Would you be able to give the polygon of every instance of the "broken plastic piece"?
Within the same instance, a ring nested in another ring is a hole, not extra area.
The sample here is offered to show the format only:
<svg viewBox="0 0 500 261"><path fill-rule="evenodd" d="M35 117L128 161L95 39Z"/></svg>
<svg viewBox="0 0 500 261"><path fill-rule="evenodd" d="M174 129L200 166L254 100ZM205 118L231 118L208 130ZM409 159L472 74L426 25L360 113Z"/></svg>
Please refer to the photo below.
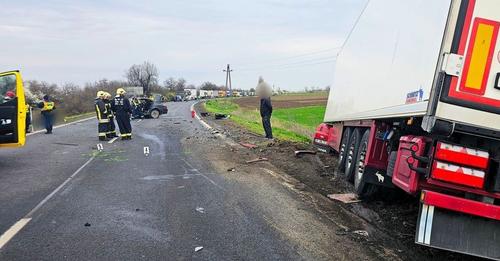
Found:
<svg viewBox="0 0 500 261"><path fill-rule="evenodd" d="M295 156L297 157L303 154L310 154L314 155L318 152L310 150L296 150L295 152Z"/></svg>
<svg viewBox="0 0 500 261"><path fill-rule="evenodd" d="M252 149L257 148L258 146L254 144L248 143L239 142L241 143L238 143L244 147Z"/></svg>
<svg viewBox="0 0 500 261"><path fill-rule="evenodd" d="M352 232L355 234L360 235L366 237L370 236L369 235L367 231L363 230L356 230Z"/></svg>
<svg viewBox="0 0 500 261"><path fill-rule="evenodd" d="M196 211L200 213L205 213L204 208L200 207L196 207Z"/></svg>
<svg viewBox="0 0 500 261"><path fill-rule="evenodd" d="M268 161L268 159L263 157L259 157L259 158L247 161L246 162L247 164L252 163L263 161Z"/></svg>
<svg viewBox="0 0 500 261"><path fill-rule="evenodd" d="M199 247L195 247L195 252L197 252L203 249L203 247L201 246L197 246Z"/></svg>
<svg viewBox="0 0 500 261"><path fill-rule="evenodd" d="M331 194L327 195L327 197L333 200L336 200L347 204L360 202L361 201L356 194L352 193L345 193L343 194Z"/></svg>

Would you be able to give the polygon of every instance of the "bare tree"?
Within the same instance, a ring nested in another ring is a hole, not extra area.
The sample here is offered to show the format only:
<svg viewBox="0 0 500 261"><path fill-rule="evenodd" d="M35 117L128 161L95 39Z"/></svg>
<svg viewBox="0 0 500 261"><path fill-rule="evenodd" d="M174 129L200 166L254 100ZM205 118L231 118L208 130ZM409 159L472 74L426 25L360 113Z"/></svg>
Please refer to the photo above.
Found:
<svg viewBox="0 0 500 261"><path fill-rule="evenodd" d="M149 62L145 61L142 65L135 65L135 64L130 67L126 73L126 77L130 85L139 86L143 87L144 94L149 94L151 86L158 84L158 79L159 75L157 67L153 64Z"/></svg>
<svg viewBox="0 0 500 261"><path fill-rule="evenodd" d="M164 81L164 86L167 90L172 91L181 92L188 87L187 84L186 80L182 78L176 79L172 77L171 77Z"/></svg>

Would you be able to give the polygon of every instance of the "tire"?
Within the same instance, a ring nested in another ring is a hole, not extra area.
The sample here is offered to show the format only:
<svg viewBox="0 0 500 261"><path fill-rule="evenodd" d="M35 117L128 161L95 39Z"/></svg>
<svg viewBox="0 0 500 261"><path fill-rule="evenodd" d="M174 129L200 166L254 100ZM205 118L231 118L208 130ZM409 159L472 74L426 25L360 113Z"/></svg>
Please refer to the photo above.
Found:
<svg viewBox="0 0 500 261"><path fill-rule="evenodd" d="M344 129L342 138L341 143L339 148L339 152L337 166L337 170L340 172L344 172L345 168L346 149L348 145L351 136L352 130L352 128L348 128L348 127Z"/></svg>
<svg viewBox="0 0 500 261"><path fill-rule="evenodd" d="M356 194L361 198L366 198L371 196L377 191L378 187L373 184L365 182L365 175L366 171L364 163L365 161L368 146L370 130L366 130L363 135L359 144L356 156L354 167L354 189Z"/></svg>
<svg viewBox="0 0 500 261"><path fill-rule="evenodd" d="M345 169L344 173L345 173L346 180L352 182L354 177L355 161L356 156L358 151L359 145L361 138L361 129L357 128L356 128L351 135L351 137L349 140L348 146L346 148L345 164Z"/></svg>
<svg viewBox="0 0 500 261"><path fill-rule="evenodd" d="M158 109L153 109L150 113L151 118L156 119L158 119L161 113L160 112Z"/></svg>

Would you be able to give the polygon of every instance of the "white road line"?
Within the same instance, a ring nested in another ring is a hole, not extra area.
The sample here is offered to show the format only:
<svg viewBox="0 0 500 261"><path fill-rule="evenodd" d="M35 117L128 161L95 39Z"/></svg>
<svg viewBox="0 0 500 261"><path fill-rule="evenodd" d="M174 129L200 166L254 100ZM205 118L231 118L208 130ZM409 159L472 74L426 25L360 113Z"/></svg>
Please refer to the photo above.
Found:
<svg viewBox="0 0 500 261"><path fill-rule="evenodd" d="M96 117L91 117L87 118L72 122L55 126L54 125L53 129L57 129L59 128L68 126L74 124L90 120L90 119L94 119ZM44 129L36 131L29 133L25 136L29 136L40 133L47 131Z"/></svg>
<svg viewBox="0 0 500 261"><path fill-rule="evenodd" d="M114 138L107 142L110 144L111 144L118 139L118 137L114 137Z"/></svg>
<svg viewBox="0 0 500 261"><path fill-rule="evenodd" d="M224 191L224 188L222 187L214 181L208 177L204 174L199 171L195 168L186 160L182 157L180 157L183 162L189 167L197 172L197 174L201 175L203 177L211 183L220 189Z"/></svg>
<svg viewBox="0 0 500 261"><path fill-rule="evenodd" d="M5 232L0 236L0 250L26 225L30 222L34 213L39 209L47 202L58 192L70 181L79 173L89 164L96 158L93 156L79 168L67 179L54 190L39 203L27 214L23 218L18 221Z"/></svg>
<svg viewBox="0 0 500 261"><path fill-rule="evenodd" d="M0 237L0 249L2 249L4 245L8 243L27 223L32 219L30 218L23 218L17 222L12 226L3 234Z"/></svg>
<svg viewBox="0 0 500 261"><path fill-rule="evenodd" d="M211 129L213 128L202 119L201 118L197 113L195 113L195 117L205 128L210 130ZM191 112L192 111L194 110L194 106L200 102L202 101L198 101L198 102L192 104L190 108Z"/></svg>

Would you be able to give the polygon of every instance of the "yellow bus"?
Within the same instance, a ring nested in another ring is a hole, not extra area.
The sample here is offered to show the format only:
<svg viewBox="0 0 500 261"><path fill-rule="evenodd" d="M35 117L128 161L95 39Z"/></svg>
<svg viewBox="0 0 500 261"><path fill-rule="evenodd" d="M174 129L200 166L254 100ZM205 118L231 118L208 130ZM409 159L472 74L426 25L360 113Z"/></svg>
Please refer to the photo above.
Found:
<svg viewBox="0 0 500 261"><path fill-rule="evenodd" d="M26 104L22 79L19 71L10 71L6 72L0 73L0 148L9 147L19 147L24 146L26 139L26 116L27 118Z"/></svg>

